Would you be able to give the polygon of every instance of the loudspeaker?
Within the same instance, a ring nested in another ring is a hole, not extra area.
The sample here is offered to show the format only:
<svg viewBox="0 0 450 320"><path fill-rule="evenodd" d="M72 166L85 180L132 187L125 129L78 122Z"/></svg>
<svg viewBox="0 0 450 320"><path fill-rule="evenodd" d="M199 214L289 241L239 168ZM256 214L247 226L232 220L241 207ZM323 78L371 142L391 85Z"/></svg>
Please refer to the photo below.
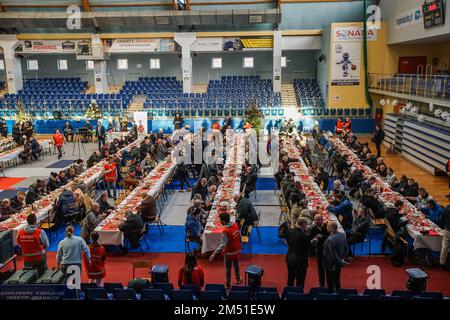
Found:
<svg viewBox="0 0 450 320"><path fill-rule="evenodd" d="M406 286L408 290L413 292L415 293L419 293L425 291L426 291L426 287L428 276L429 275L422 270L418 268L413 268L411 269L407 269L406 272L408 273L409 277L406 283Z"/></svg>
<svg viewBox="0 0 450 320"><path fill-rule="evenodd" d="M152 283L167 283L169 282L168 271L168 266L166 265L161 264L157 264L153 266L151 271Z"/></svg>

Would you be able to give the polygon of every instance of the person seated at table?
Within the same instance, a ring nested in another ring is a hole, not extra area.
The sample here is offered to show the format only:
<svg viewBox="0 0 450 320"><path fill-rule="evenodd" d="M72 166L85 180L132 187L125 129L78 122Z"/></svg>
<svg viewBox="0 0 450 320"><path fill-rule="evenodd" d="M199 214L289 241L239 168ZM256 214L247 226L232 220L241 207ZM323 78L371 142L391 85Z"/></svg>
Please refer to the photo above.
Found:
<svg viewBox="0 0 450 320"><path fill-rule="evenodd" d="M347 231L346 235L348 246L348 259L349 261L353 260L354 256L352 249L352 245L364 242L365 239L370 229L371 220L369 215L367 209L361 206L355 213L353 219L352 226L351 230Z"/></svg>
<svg viewBox="0 0 450 320"><path fill-rule="evenodd" d="M441 206L433 199L429 199L426 203L426 206L420 209L421 213L422 212L431 220L437 225L441 227L442 225L442 216L443 210Z"/></svg>
<svg viewBox="0 0 450 320"><path fill-rule="evenodd" d="M377 161L375 156L372 156L371 152L366 154L366 158L363 162L363 164L367 166L373 170L375 170L377 166Z"/></svg>
<svg viewBox="0 0 450 320"><path fill-rule="evenodd" d="M304 217L307 222L308 226L312 225L313 220L311 212L308 208L308 201L305 200L300 198L295 198L290 211L290 226L293 227L300 217Z"/></svg>
<svg viewBox="0 0 450 320"><path fill-rule="evenodd" d="M315 179L315 181L319 187L321 191L324 191L328 189L329 185L329 177L330 179L328 172L325 171L323 167L318 167Z"/></svg>
<svg viewBox="0 0 450 320"><path fill-rule="evenodd" d="M378 166L378 170L377 171L380 177L384 180L384 178L386 178L388 174L387 168L386 164L383 163Z"/></svg>
<svg viewBox="0 0 450 320"><path fill-rule="evenodd" d="M349 199L345 197L346 196L340 193L336 195L336 199L337 205L333 205L328 208L328 211L335 214L338 218L339 219L344 230L348 230L351 229L352 225L353 218L352 209L353 211L353 206Z"/></svg>
<svg viewBox="0 0 450 320"><path fill-rule="evenodd" d="M433 199L433 197L427 192L425 188L421 187L418 189L418 193L419 193L416 199L416 206L419 210L423 208L424 207L426 207L428 200Z"/></svg>
<svg viewBox="0 0 450 320"><path fill-rule="evenodd" d="M394 180L394 181L391 186L392 190L400 193L400 190L405 189L408 183L408 177L407 179L406 175L402 175L399 180L396 176Z"/></svg>
<svg viewBox="0 0 450 320"><path fill-rule="evenodd" d="M295 181L294 187L289 190L288 188L286 191L286 200L288 204L288 205L290 208L294 202L295 204L295 200L299 198L301 199L305 199L306 196L304 192L303 193L303 188L300 181Z"/></svg>
<svg viewBox="0 0 450 320"><path fill-rule="evenodd" d="M86 213L90 211L94 202L94 201L89 195L85 189L85 186L83 182L78 180L74 180L74 182L71 190L72 190L73 193L75 198L75 203L77 204L79 212L79 215L81 218L85 216Z"/></svg>
<svg viewBox="0 0 450 320"><path fill-rule="evenodd" d="M202 268L198 266L195 254L188 252L185 257L185 265L179 270L178 277L178 286L180 287L183 285L194 285L200 289L204 286L204 272Z"/></svg>
<svg viewBox="0 0 450 320"><path fill-rule="evenodd" d="M72 166L74 169L77 176L81 174L81 173L85 171L84 162L84 160L82 159L79 159L75 160L73 165Z"/></svg>
<svg viewBox="0 0 450 320"><path fill-rule="evenodd" d="M3 221L8 219L17 212L11 207L11 200L6 198L2 200L0 210L0 221Z"/></svg>
<svg viewBox="0 0 450 320"><path fill-rule="evenodd" d="M377 163L375 170L375 171L379 173L380 171L380 166L384 164L385 164L384 159L383 157L379 157L376 159Z"/></svg>
<svg viewBox="0 0 450 320"><path fill-rule="evenodd" d="M232 197L236 204L236 221L239 225L243 219L242 229L241 227L241 232L245 235L247 231L249 226L252 225L258 221L258 216L256 211L253 205L249 199L238 194L236 194Z"/></svg>
<svg viewBox="0 0 450 320"><path fill-rule="evenodd" d="M217 187L216 185L212 185L208 187L208 194L206 200L203 202L202 207L206 212L209 212L211 210L214 199L217 192Z"/></svg>
<svg viewBox="0 0 450 320"><path fill-rule="evenodd" d="M16 195L12 198L10 199L11 201L11 207L17 212L19 212L23 207L26 196L25 192L21 191L18 191Z"/></svg>
<svg viewBox="0 0 450 320"><path fill-rule="evenodd" d="M397 200L394 205L394 207L390 207L386 209L385 216L387 220L391 226L395 234L396 238L400 237L405 238L408 234L406 229L406 225L410 222L402 217L401 211L404 205L404 202L400 200ZM383 241L381 247L382 252L384 253L387 243L387 234L386 232Z"/></svg>
<svg viewBox="0 0 450 320"><path fill-rule="evenodd" d="M25 201L27 205L31 205L32 204L47 194L47 189L43 180L38 179L34 184L30 185L26 195Z"/></svg>
<svg viewBox="0 0 450 320"><path fill-rule="evenodd" d="M383 209L379 201L376 199L375 194L375 188L371 188L366 191L361 200L361 203L367 208L371 210L374 215L375 220L376 219L381 219L385 217L385 214Z"/></svg>
<svg viewBox="0 0 450 320"><path fill-rule="evenodd" d="M207 197L208 193L207 179L206 178L202 178L201 180L194 185L192 189L191 196L190 200L192 200L194 195L198 193L199 194L201 195L202 201L205 201Z"/></svg>
<svg viewBox="0 0 450 320"><path fill-rule="evenodd" d="M108 214L112 212L115 208L115 207L111 205L108 201L108 193L103 191L99 199L98 200L98 204L100 205L100 209L101 213L105 213Z"/></svg>
<svg viewBox="0 0 450 320"><path fill-rule="evenodd" d="M77 205L74 193L67 187L60 195L56 203L55 211L56 213L56 220L57 224L62 224L73 221L79 213L79 206Z"/></svg>
<svg viewBox="0 0 450 320"><path fill-rule="evenodd" d="M364 177L361 171L357 169L355 169L350 175L346 182L347 186L352 189L349 194L351 195L349 196L354 196L354 195L358 190L361 186L362 182L364 181Z"/></svg>
<svg viewBox="0 0 450 320"><path fill-rule="evenodd" d="M289 173L289 175L288 173L280 184L281 190L281 191L284 197L286 197L287 190L292 190L290 189L295 188L295 182L293 173ZM286 200L288 200L287 198Z"/></svg>
<svg viewBox="0 0 450 320"><path fill-rule="evenodd" d="M98 150L97 150L92 153L92 154L88 159L86 163L87 163L87 167L90 168L94 166L95 164L99 163L102 159L101 152Z"/></svg>
<svg viewBox="0 0 450 320"><path fill-rule="evenodd" d="M418 191L419 187L418 185L413 178L409 178L406 187L400 190L400 193L409 201L413 204L415 204L418 195L419 195Z"/></svg>
<svg viewBox="0 0 450 320"><path fill-rule="evenodd" d="M374 176L370 176L369 179L364 180L361 184L360 188L363 195L367 192L367 190L371 189L373 185L377 182L377 178Z"/></svg>
<svg viewBox="0 0 450 320"><path fill-rule="evenodd" d="M278 170L274 175L278 188L279 189L281 189L281 183L284 179L286 175L290 173L290 171L289 166L287 169L283 167L284 166L280 164L278 167Z"/></svg>
<svg viewBox="0 0 450 320"><path fill-rule="evenodd" d="M61 187L61 183L59 180L58 174L55 172L51 172L50 177L48 180L47 185L47 189L48 187L49 191L53 191Z"/></svg>
<svg viewBox="0 0 450 320"><path fill-rule="evenodd" d="M131 248L139 248L140 243L140 239L143 233L145 224L142 218L139 214L135 214L129 211L125 213L126 220L117 228L123 233L125 239L130 243ZM121 248L126 252L128 250L125 248Z"/></svg>
<svg viewBox="0 0 450 320"><path fill-rule="evenodd" d="M152 195L148 195L145 191L141 194L141 198L143 199L141 203L138 207L138 212L143 220L145 221L143 222L153 222L156 220L158 211L157 209L157 205L156 200Z"/></svg>
<svg viewBox="0 0 450 320"><path fill-rule="evenodd" d="M339 178L344 176L344 171L345 171L349 170L350 166L348 163L349 161L348 156L338 156L336 160L336 167Z"/></svg>
<svg viewBox="0 0 450 320"><path fill-rule="evenodd" d="M91 209L87 214L81 223L81 231L80 236L88 243L90 239L91 234L100 223L107 215L107 213L102 213L99 203L95 202L94 203Z"/></svg>
<svg viewBox="0 0 450 320"><path fill-rule="evenodd" d="M71 122L67 121L64 126L62 130L62 132L67 143L68 141L69 143L69 137L70 137L72 142L73 142L74 136L74 132L73 128L70 123Z"/></svg>
<svg viewBox="0 0 450 320"><path fill-rule="evenodd" d="M331 192L338 192L340 193L345 192L345 188L341 181L338 179L337 179L333 181L332 189Z"/></svg>
<svg viewBox="0 0 450 320"><path fill-rule="evenodd" d="M370 150L368 146L367 145L363 145L363 147L361 151L357 155L361 161L366 160L367 158L367 154L369 153L370 155Z"/></svg>
<svg viewBox="0 0 450 320"><path fill-rule="evenodd" d="M147 174L153 170L156 166L157 165L156 158L153 158L151 154L149 152L141 162L141 166L145 174Z"/></svg>
<svg viewBox="0 0 450 320"><path fill-rule="evenodd" d="M29 141L30 139L32 157L35 161L38 160L39 156L42 152L42 148L38 141L33 137L30 137Z"/></svg>
<svg viewBox="0 0 450 320"><path fill-rule="evenodd" d="M139 184L139 179L137 179L136 175L136 171L133 169L132 169L128 171L125 177L123 185L124 186L124 190L129 191L131 191L135 189Z"/></svg>
<svg viewBox="0 0 450 320"><path fill-rule="evenodd" d="M201 238L203 233L206 222L206 214L201 207L202 203L200 200L196 200L193 207L189 208L187 213L185 225L186 231L186 236L189 241L197 243L199 247L194 250L195 255L201 253L201 247L203 242Z"/></svg>
<svg viewBox="0 0 450 320"><path fill-rule="evenodd" d="M387 173L385 177L382 180L390 186L392 187L396 179L396 175L393 169L389 167L387 169Z"/></svg>
<svg viewBox="0 0 450 320"><path fill-rule="evenodd" d="M241 180L242 190L243 191L246 198L249 198L249 194L254 191L256 190L257 176L256 170L251 166L250 165L246 167L244 175L243 175Z"/></svg>
<svg viewBox="0 0 450 320"><path fill-rule="evenodd" d="M62 186L66 185L69 181L67 177L66 172L65 170L60 170L62 171L59 171L58 175L58 179L60 183L61 187Z"/></svg>
<svg viewBox="0 0 450 320"><path fill-rule="evenodd" d="M18 156L23 162L25 164L32 160L32 150L31 143L27 140L26 140L23 147L23 150Z"/></svg>
<svg viewBox="0 0 450 320"><path fill-rule="evenodd" d="M72 181L72 180L76 179L76 175L75 170L74 168L68 168L67 171L67 177L68 181Z"/></svg>

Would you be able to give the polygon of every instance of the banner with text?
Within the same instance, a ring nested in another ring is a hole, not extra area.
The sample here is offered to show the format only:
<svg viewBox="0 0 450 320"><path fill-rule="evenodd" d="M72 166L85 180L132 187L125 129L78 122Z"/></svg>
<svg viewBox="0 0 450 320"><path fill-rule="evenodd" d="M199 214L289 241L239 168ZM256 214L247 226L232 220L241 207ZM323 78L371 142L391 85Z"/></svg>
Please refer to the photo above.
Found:
<svg viewBox="0 0 450 320"><path fill-rule="evenodd" d="M90 41L84 40L35 40L23 40L20 44L14 51L24 53L30 53L34 54L39 53L76 53L80 46L86 43L90 44Z"/></svg>
<svg viewBox="0 0 450 320"><path fill-rule="evenodd" d="M175 52L175 44L174 40L170 39L106 39L102 41L106 52L113 53L134 53L157 52Z"/></svg>

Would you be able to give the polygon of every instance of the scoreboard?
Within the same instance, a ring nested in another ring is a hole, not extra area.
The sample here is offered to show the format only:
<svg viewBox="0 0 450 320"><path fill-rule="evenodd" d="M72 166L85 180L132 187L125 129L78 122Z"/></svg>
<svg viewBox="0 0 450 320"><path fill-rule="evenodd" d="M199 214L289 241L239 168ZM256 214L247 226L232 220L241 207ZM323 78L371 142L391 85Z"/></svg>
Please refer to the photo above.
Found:
<svg viewBox="0 0 450 320"><path fill-rule="evenodd" d="M445 18L444 5L443 0L433 0L423 5L423 13L424 27L426 28L430 28L439 25L443 25L445 22Z"/></svg>

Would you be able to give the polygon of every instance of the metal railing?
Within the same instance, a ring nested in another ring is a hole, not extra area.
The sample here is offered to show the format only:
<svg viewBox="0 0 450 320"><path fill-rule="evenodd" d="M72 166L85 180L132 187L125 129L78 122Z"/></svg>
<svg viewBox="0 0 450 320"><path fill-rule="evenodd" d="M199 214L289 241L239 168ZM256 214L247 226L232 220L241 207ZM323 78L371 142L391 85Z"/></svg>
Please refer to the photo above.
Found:
<svg viewBox="0 0 450 320"><path fill-rule="evenodd" d="M414 74L393 74L373 73L369 73L369 89L379 90L388 92L392 92L404 94L412 96L426 97L428 98L448 100L450 99L450 75Z"/></svg>

